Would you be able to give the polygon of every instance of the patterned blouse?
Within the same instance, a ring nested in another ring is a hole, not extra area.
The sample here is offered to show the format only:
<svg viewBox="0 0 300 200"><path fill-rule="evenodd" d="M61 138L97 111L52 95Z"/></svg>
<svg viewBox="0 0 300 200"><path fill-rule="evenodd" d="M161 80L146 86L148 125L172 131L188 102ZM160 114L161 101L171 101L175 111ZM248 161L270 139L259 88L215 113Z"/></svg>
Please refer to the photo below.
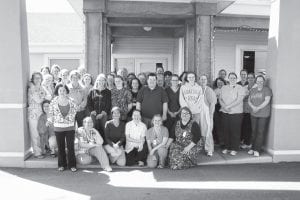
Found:
<svg viewBox="0 0 300 200"><path fill-rule="evenodd" d="M128 104L131 104L132 102L132 96L131 92L127 89L126 88L122 88L121 91L115 88L111 90L112 96L111 95L112 102L112 107L117 106L120 108L121 114L122 115L127 115L128 111Z"/></svg>
<svg viewBox="0 0 300 200"><path fill-rule="evenodd" d="M34 120L38 120L38 119L42 113L42 109L41 104L45 99L46 95L46 92L42 86L35 86L35 85L31 83L29 84L28 95L28 118Z"/></svg>

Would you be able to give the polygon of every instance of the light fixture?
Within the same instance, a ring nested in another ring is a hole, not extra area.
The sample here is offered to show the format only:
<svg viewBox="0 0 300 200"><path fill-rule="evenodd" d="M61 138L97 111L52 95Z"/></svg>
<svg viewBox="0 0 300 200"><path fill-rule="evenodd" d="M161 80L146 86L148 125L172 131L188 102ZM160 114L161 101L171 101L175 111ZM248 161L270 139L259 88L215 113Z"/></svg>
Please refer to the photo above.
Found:
<svg viewBox="0 0 300 200"><path fill-rule="evenodd" d="M144 29L144 30L148 32L152 30L152 27L148 26L146 26L142 28Z"/></svg>

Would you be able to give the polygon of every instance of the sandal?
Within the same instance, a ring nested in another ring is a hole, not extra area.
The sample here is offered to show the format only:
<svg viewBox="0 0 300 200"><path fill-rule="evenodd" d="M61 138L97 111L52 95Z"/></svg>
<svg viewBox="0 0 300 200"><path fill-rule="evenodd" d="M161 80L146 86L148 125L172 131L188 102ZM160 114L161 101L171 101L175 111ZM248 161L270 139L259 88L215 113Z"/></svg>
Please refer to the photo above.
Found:
<svg viewBox="0 0 300 200"><path fill-rule="evenodd" d="M73 172L76 172L77 170L77 168L76 167L72 167L70 170Z"/></svg>
<svg viewBox="0 0 300 200"><path fill-rule="evenodd" d="M61 172L65 170L65 168L63 167L59 167L58 170L59 171Z"/></svg>

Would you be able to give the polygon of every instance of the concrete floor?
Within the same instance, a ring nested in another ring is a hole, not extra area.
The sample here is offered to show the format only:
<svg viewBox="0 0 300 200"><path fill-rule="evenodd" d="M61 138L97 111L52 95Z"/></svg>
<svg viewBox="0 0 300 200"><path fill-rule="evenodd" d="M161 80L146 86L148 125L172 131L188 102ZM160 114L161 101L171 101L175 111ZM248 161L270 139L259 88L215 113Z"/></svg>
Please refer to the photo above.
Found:
<svg viewBox="0 0 300 200"><path fill-rule="evenodd" d="M109 173L101 171L97 169L80 169L76 174L69 171L59 172L53 169L13 168L0 168L0 176L1 200L12 199L57 199L64 200L81 199L85 200L96 199L118 199L143 200L158 199L162 200L171 199L178 200L193 199L202 199L209 200L213 199L244 200L300 200L300 163L266 163L264 164L247 164L198 166L187 170L175 171L167 169L114 169L114 171Z"/></svg>
<svg viewBox="0 0 300 200"><path fill-rule="evenodd" d="M262 153L260 157L255 157L247 154L247 150L241 150L236 156L226 155L222 154L220 148L216 147L213 157L209 157L204 154L205 153L200 154L198 158L198 165L214 165L235 164L243 164L264 163L272 163L272 158L269 154L265 153ZM25 167L28 168L57 168L57 158L52 158L48 155L47 157L43 159L39 159L35 158L32 157L25 161ZM96 161L96 163L95 163L91 165L83 166L80 165L77 167L82 168L98 168L99 166Z"/></svg>

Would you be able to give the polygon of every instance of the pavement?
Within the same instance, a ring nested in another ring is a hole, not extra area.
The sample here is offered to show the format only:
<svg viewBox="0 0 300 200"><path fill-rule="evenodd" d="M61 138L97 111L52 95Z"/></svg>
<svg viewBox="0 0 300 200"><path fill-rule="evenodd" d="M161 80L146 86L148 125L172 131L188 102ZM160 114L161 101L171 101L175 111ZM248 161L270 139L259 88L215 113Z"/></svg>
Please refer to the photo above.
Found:
<svg viewBox="0 0 300 200"><path fill-rule="evenodd" d="M252 200L300 200L300 163L265 163L261 164L207 165L199 166L185 170L176 171L168 169L124 168L114 168L112 172L105 172L97 168L80 169L74 173L68 170L63 172L59 172L55 169L43 168L0 168L0 200L20 199L24 200L47 199L71 200L75 199L90 200L99 199L103 200L110 199L150 200L154 199L159 200L175 199L184 200L192 199L196 200L201 199L210 200L214 199L243 200L247 199Z"/></svg>

